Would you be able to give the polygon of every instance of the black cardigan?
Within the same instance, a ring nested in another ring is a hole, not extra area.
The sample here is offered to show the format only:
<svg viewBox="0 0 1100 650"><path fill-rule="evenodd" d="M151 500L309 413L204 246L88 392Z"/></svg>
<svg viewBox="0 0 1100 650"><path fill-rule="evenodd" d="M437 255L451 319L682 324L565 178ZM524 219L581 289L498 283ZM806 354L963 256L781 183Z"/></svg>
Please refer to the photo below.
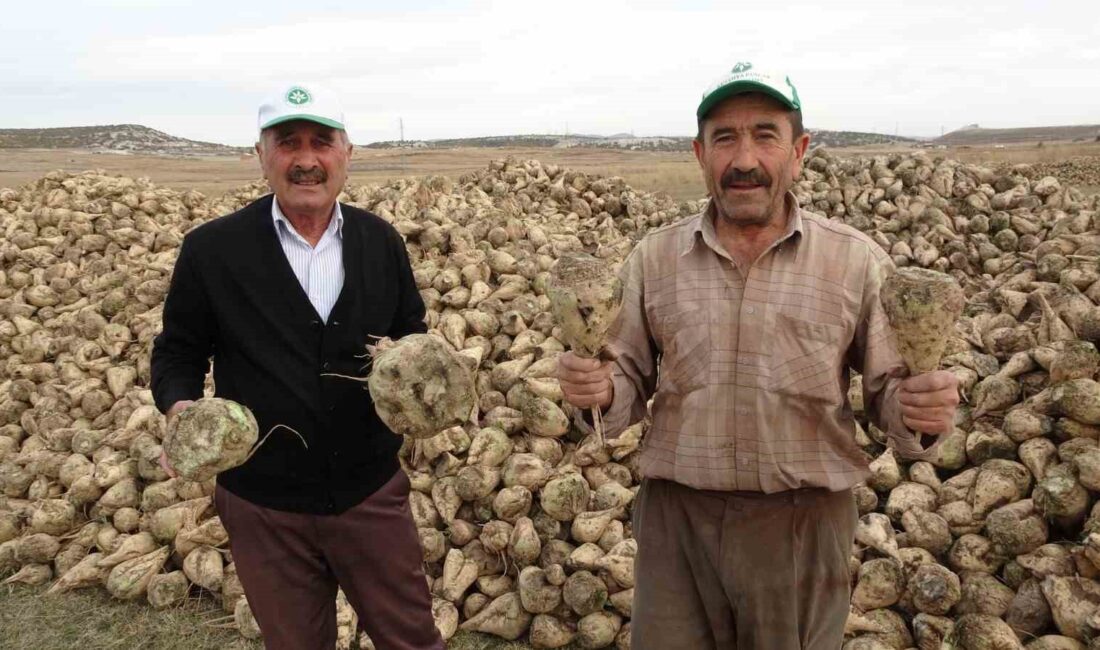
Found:
<svg viewBox="0 0 1100 650"><path fill-rule="evenodd" d="M277 424L290 426L304 437L308 450L292 432L277 430L246 464L219 474L218 484L257 505L281 510L311 513L339 513L359 503L392 477L398 468L397 453L402 441L379 420L364 383L323 375L330 373L364 377L368 362L365 346L381 335L395 338L426 330L424 305L417 290L402 238L390 224L370 213L342 204L344 284L326 325L320 318L301 287L279 243L271 214L271 194L232 214L200 226L184 237L164 308L163 331L154 341L151 364L153 394L158 408L165 413L176 401L201 398L204 378L213 356L215 394L247 405L257 417L261 437Z"/></svg>

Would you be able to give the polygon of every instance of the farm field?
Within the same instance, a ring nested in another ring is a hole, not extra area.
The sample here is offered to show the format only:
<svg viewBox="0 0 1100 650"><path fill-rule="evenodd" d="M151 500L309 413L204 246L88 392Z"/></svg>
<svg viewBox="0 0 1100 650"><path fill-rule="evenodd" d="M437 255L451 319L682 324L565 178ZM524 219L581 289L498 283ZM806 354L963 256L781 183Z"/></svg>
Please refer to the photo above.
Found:
<svg viewBox="0 0 1100 650"><path fill-rule="evenodd" d="M531 158L588 173L623 176L631 186L650 191L668 192L676 200L695 199L704 191L692 152L640 152L594 149L483 148L402 150L356 148L349 172L349 184L380 184L392 179L430 175L444 175L455 178L484 167L491 160L511 156L523 159ZM176 157L137 154L95 153L78 150L10 149L0 154L0 187L14 187L34 180L55 169L73 172L95 169L128 176L147 176L159 186L180 190L193 189L212 197L260 177L259 163L254 157L229 156Z"/></svg>
<svg viewBox="0 0 1100 650"><path fill-rule="evenodd" d="M424 149L369 149L360 147L355 150L348 181L353 184L380 184L392 179L440 174L455 178L484 167L488 161L509 156L557 164L585 173L622 176L631 187L646 191L665 193L675 200L698 199L706 193L692 152L647 152L578 148L572 149L520 148L467 148L446 150ZM73 172L95 169L128 176L147 176L158 185L177 190L193 189L211 197L261 177L255 157L230 156L176 157L138 154L96 153L80 150L8 149L0 157L0 187L16 187L57 169ZM1070 161L1082 158L1100 160L1100 143L1055 143L1038 148L1033 145L1008 146L1002 149L991 146L927 150L927 154L989 165L1033 164L1048 165L1072 165ZM868 155L914 151L909 146L834 149L839 155ZM1100 177L1092 176L1079 186L1090 191L1100 191Z"/></svg>

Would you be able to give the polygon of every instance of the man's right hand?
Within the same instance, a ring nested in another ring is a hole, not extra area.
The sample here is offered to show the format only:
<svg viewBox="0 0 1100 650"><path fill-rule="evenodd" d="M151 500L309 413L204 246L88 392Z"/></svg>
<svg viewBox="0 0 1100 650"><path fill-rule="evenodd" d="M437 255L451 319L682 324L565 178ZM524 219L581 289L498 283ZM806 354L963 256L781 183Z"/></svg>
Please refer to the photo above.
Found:
<svg viewBox="0 0 1100 650"><path fill-rule="evenodd" d="M611 379L613 361L579 357L571 351L561 354L558 363L558 378L565 400L579 408L598 407L606 410L613 401L613 383Z"/></svg>
<svg viewBox="0 0 1100 650"><path fill-rule="evenodd" d="M166 414L166 420L170 423L184 410L196 402L192 400L181 400L172 405ZM169 477L174 478L178 476L174 469L170 465L166 454L163 449L159 460L159 464L161 468Z"/></svg>

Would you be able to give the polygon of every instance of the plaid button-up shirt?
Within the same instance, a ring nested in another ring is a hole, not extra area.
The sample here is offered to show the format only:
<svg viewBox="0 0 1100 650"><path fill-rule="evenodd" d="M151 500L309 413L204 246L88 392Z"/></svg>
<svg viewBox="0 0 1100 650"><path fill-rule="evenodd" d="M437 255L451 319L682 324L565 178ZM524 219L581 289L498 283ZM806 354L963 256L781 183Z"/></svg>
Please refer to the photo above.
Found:
<svg viewBox="0 0 1100 650"><path fill-rule="evenodd" d="M855 421L847 396L851 368L862 373L866 410L902 457L921 458L931 454L902 423L895 393L906 368L895 348L879 298L880 283L892 260L869 237L845 225L799 209L793 195L788 196L789 215L786 232L743 274L717 239L712 205L698 215L647 234L620 269L624 285L624 308L610 335L610 347L618 354L613 375L614 400L603 416L606 435L614 436L644 416L651 397L652 424L643 442L640 465L645 477L668 479L698 489L772 492L809 487L846 489L867 477L868 459L855 442Z"/></svg>

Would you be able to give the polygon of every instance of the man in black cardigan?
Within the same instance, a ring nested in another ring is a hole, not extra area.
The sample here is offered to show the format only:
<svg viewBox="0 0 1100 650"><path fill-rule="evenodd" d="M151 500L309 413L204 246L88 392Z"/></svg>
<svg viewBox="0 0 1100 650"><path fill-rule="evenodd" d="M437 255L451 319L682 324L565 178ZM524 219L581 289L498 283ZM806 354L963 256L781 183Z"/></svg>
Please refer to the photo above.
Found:
<svg viewBox="0 0 1100 650"><path fill-rule="evenodd" d="M334 375L364 376L366 345L381 336L395 338L426 330L423 307L401 236L380 217L335 201L345 182L352 149L345 130L343 114L335 98L322 87L302 84L285 87L260 108L257 154L273 192L237 212L195 228L183 241L164 308L163 331L155 340L152 356L152 387L157 407L171 419L201 396L212 357L216 395L242 403L254 412L262 434L279 424L292 428L305 439L275 432L247 463L218 475L215 504L229 535L238 574L268 648L333 648L336 639L335 596L339 585L360 617L360 623L380 649L444 648L433 621L416 529L408 505L409 483L396 458L402 440L382 423L363 385Z"/></svg>

